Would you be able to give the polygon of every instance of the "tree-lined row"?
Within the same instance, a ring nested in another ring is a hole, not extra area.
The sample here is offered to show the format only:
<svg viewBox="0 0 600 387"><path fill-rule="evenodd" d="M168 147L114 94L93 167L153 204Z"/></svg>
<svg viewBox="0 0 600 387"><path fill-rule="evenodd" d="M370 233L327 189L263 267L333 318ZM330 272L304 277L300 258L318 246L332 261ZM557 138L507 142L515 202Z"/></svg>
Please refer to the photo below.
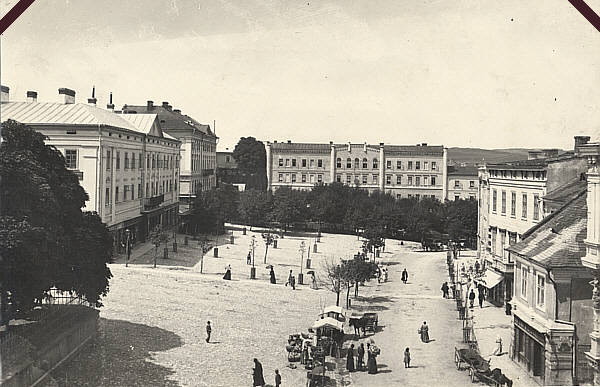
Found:
<svg viewBox="0 0 600 387"><path fill-rule="evenodd" d="M273 193L255 190L239 192L233 186L223 185L200 196L195 204L195 212L191 222L198 232L222 231L224 221L237 221L249 226L267 226L275 224L287 231L292 225L311 223L320 225L323 232L333 228L350 233L361 233L371 240L377 236L384 238L393 237L419 241L430 238L432 234L448 234L449 238L454 240L475 238L477 226L477 202L473 200L448 201L444 203L434 199L397 199L391 195L377 191L372 193L356 187L350 187L339 183L315 185L311 191L294 190L288 187L281 187Z"/></svg>

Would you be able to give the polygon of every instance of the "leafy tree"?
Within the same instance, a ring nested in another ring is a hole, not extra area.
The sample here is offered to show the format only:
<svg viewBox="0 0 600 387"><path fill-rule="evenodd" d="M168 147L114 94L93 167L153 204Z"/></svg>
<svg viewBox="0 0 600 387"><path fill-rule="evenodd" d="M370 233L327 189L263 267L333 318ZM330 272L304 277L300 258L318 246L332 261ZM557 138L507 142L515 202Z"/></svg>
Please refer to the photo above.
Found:
<svg viewBox="0 0 600 387"><path fill-rule="evenodd" d="M257 140L253 137L241 137L232 154L237 164L239 170L245 178L246 186L251 189L266 190L267 183L266 172L266 151L263 143Z"/></svg>
<svg viewBox="0 0 600 387"><path fill-rule="evenodd" d="M303 191L294 190L289 187L282 187L277 189L273 195L272 208L270 216L272 220L281 224L285 232L292 223L301 221L306 218L307 208L306 193Z"/></svg>
<svg viewBox="0 0 600 387"><path fill-rule="evenodd" d="M332 260L328 260L324 262L324 266L326 279L326 287L336 294L336 306L339 306L340 300L340 295L342 288L346 285L347 281L346 282L345 268L339 263L337 263Z"/></svg>
<svg viewBox="0 0 600 387"><path fill-rule="evenodd" d="M169 235L163 230L162 225L157 224L154 229L150 233L150 239L155 248L154 261L154 268L156 268L157 261L159 248L163 244L165 244L165 249L167 248L167 244L169 240Z"/></svg>
<svg viewBox="0 0 600 387"><path fill-rule="evenodd" d="M355 290L355 297L358 297L358 288L360 283L370 280L377 271L378 269L376 263L365 261L359 258L356 258L351 260L343 261L341 265L341 274L345 282L346 292L346 308L349 308L350 289L354 286Z"/></svg>
<svg viewBox="0 0 600 387"><path fill-rule="evenodd" d="M239 193L238 213L242 221L246 224L252 226L260 226L265 224L271 207L270 195L266 192L252 189Z"/></svg>
<svg viewBox="0 0 600 387"><path fill-rule="evenodd" d="M100 307L101 298L107 294L109 280L112 276L107 266L111 258L112 242L107 229L96 214L82 211L88 196L80 185L77 176L65 168L64 156L53 147L44 144L45 136L25 125L9 120L2 124L4 141L0 147L0 178L2 182L0 194L0 252L2 271L0 278L0 295L2 323L6 324L11 317L7 315L9 311L14 314L24 313L31 309L37 300L44 298L49 289L54 288L73 293Z"/></svg>
<svg viewBox="0 0 600 387"><path fill-rule="evenodd" d="M231 185L223 184L218 187L214 188L199 195L195 201L194 210L192 217L192 223L197 231L207 233L211 232L222 233L224 229L224 222L232 220L237 217L238 200L239 194L237 188Z"/></svg>

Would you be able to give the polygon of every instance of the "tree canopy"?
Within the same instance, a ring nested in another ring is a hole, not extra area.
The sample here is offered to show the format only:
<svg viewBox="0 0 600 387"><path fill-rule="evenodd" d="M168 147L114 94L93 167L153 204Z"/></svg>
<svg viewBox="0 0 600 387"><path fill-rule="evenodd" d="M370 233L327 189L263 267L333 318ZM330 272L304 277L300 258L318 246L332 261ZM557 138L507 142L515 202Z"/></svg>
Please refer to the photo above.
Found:
<svg viewBox="0 0 600 387"><path fill-rule="evenodd" d="M72 292L99 306L101 297L107 294L111 273L106 264L110 262L112 241L107 228L96 213L82 211L88 196L79 183L77 176L66 168L64 158L58 150L44 143L44 136L25 125L9 120L2 124L4 141L0 147L0 248L2 270L0 293L2 297L3 323L7 322L7 302L13 313L26 312L51 288Z"/></svg>
<svg viewBox="0 0 600 387"><path fill-rule="evenodd" d="M253 137L241 137L239 141L236 145L232 154L237 164L237 168L242 175L242 177L248 188L266 190L267 183L266 172L266 152L264 144Z"/></svg>

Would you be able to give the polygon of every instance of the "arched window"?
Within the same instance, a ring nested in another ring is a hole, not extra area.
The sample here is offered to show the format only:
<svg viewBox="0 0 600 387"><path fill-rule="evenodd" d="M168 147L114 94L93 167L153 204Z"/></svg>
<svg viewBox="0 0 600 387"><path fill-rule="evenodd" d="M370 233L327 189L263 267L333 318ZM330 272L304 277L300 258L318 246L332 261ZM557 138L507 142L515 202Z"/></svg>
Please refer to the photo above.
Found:
<svg viewBox="0 0 600 387"><path fill-rule="evenodd" d="M378 167L378 160L379 159L375 158L373 160L373 169L377 169Z"/></svg>
<svg viewBox="0 0 600 387"><path fill-rule="evenodd" d="M342 163L341 158L337 158L336 162L336 166L337 168L341 168L342 167Z"/></svg>
<svg viewBox="0 0 600 387"><path fill-rule="evenodd" d="M355 158L354 163L354 168L356 169L360 168L360 160L357 158Z"/></svg>
<svg viewBox="0 0 600 387"><path fill-rule="evenodd" d="M347 162L346 164L347 168L352 168L352 162L351 158L347 158Z"/></svg>
<svg viewBox="0 0 600 387"><path fill-rule="evenodd" d="M368 162L367 158L363 158L362 163L362 167L363 169L367 169L368 167Z"/></svg>

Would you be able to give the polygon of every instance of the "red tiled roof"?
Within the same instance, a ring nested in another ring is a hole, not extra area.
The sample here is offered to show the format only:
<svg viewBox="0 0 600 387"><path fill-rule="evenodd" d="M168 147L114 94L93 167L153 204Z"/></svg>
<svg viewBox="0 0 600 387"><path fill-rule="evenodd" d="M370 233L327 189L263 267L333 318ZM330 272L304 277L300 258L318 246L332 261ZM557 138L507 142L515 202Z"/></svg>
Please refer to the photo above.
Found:
<svg viewBox="0 0 600 387"><path fill-rule="evenodd" d="M579 178L578 179L559 187L548 193L543 197L544 200L554 202L561 203L565 203L576 198L578 196L583 192L587 191L587 182L584 178L583 180Z"/></svg>
<svg viewBox="0 0 600 387"><path fill-rule="evenodd" d="M276 143L271 143L271 149L275 151L290 153L310 153L325 154L330 153L331 149L331 144L313 143L296 143L278 142Z"/></svg>
<svg viewBox="0 0 600 387"><path fill-rule="evenodd" d="M583 241L586 237L587 231L587 205L585 192L582 193L526 232L522 241L511 246L507 250L534 262L538 263L547 268L566 267L582 267L581 259L585 254L585 247Z"/></svg>
<svg viewBox="0 0 600 387"><path fill-rule="evenodd" d="M422 155L443 156L444 147L441 145L436 145L432 146L426 145L384 145L384 152L388 155Z"/></svg>
<svg viewBox="0 0 600 387"><path fill-rule="evenodd" d="M410 155L426 155L443 156L443 146L430 146L398 145L384 145L384 153L389 156ZM331 144L319 143L296 143L278 142L271 144L273 150L283 151L293 153L311 152L316 153L329 153L331 148ZM367 148L378 150L381 145L367 144ZM347 147L349 145L347 144L333 144L337 148ZM364 144L351 144L353 147L364 146Z"/></svg>
<svg viewBox="0 0 600 387"><path fill-rule="evenodd" d="M567 151L555 157L541 158L537 159L512 161L501 163L487 164L487 169L545 169L549 163L553 162L566 160L571 159L576 157L572 151Z"/></svg>

